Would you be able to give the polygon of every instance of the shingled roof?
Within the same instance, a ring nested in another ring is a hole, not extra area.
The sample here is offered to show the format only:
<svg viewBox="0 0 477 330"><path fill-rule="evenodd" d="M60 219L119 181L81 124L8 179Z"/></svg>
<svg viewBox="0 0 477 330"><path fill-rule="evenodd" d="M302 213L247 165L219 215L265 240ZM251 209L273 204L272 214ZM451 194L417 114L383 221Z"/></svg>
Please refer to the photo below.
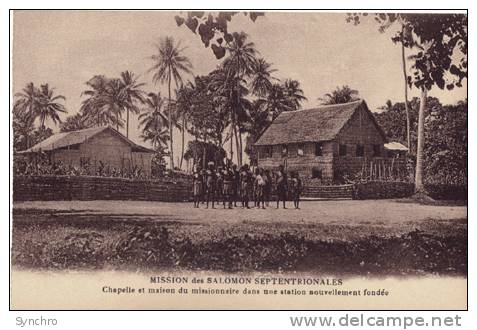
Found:
<svg viewBox="0 0 477 330"><path fill-rule="evenodd" d="M386 137L370 112L364 100L359 100L353 102L342 104L322 106L316 108L286 112L282 112L272 123L255 144L256 146L265 145L274 145L292 143L308 142L329 141L334 139L340 131L350 119L357 109L362 107L371 114L370 118L374 122L381 134Z"/></svg>
<svg viewBox="0 0 477 330"><path fill-rule="evenodd" d="M145 147L136 144L132 141L127 138L117 131L109 126L102 126L100 127L96 127L75 131L58 133L54 134L48 138L41 142L26 150L19 152L22 153L28 153L44 151L49 151L74 145L82 143L96 135L104 131L108 130L122 139L134 149L144 152L154 152L154 151Z"/></svg>

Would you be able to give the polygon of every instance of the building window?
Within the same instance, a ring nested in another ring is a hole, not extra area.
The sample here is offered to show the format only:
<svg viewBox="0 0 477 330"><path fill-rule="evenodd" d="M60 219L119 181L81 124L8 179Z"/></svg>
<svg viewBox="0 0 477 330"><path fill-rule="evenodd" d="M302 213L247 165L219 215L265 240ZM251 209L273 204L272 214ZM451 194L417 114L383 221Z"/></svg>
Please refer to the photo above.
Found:
<svg viewBox="0 0 477 330"><path fill-rule="evenodd" d="M381 146L379 144L375 144L374 146L373 144L373 156L376 157L380 157L381 155Z"/></svg>
<svg viewBox="0 0 477 330"><path fill-rule="evenodd" d="M346 156L347 152L347 146L344 144L340 144L339 147L339 156Z"/></svg>
<svg viewBox="0 0 477 330"><path fill-rule="evenodd" d="M299 156L303 156L304 154L304 144L298 144L297 147L297 155Z"/></svg>
<svg viewBox="0 0 477 330"><path fill-rule="evenodd" d="M322 179L322 171L319 169L313 168L312 171L312 178L321 179Z"/></svg>
<svg viewBox="0 0 477 330"><path fill-rule="evenodd" d="M287 157L288 155L288 146L286 145L282 145L282 157Z"/></svg>
<svg viewBox="0 0 477 330"><path fill-rule="evenodd" d="M319 142L317 143L315 143L315 156L322 156L323 154L323 143Z"/></svg>
<svg viewBox="0 0 477 330"><path fill-rule="evenodd" d="M261 149L261 155L260 153L261 158L268 158L272 157L272 148L270 146L266 146Z"/></svg>
<svg viewBox="0 0 477 330"><path fill-rule="evenodd" d="M359 144L356 147L356 157L363 157L364 155L364 146Z"/></svg>

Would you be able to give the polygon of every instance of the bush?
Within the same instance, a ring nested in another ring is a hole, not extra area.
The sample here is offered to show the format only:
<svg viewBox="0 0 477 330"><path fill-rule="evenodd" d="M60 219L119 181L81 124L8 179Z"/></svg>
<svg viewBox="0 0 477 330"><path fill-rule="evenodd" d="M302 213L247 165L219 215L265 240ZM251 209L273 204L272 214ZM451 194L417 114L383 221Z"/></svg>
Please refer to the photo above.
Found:
<svg viewBox="0 0 477 330"><path fill-rule="evenodd" d="M354 186L354 199L378 199L397 198L401 198L408 197L412 195L414 191L414 185L413 183L397 181L370 181L368 182L356 183Z"/></svg>
<svg viewBox="0 0 477 330"><path fill-rule="evenodd" d="M425 184L425 188L431 198L438 200L467 200L468 196L468 189L467 185L438 184Z"/></svg>

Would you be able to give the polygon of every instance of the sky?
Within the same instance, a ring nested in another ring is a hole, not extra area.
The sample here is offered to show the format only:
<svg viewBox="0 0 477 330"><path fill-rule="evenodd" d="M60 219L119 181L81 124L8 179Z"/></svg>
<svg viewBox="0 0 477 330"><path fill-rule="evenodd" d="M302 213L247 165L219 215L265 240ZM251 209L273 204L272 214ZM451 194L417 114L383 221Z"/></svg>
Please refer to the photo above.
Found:
<svg viewBox="0 0 477 330"><path fill-rule="evenodd" d="M54 87L56 92L66 97L65 105L69 116L77 113L83 99L80 94L85 88L85 82L95 75L101 74L111 77L118 77L121 72L127 70L139 75L139 81L146 83L146 91L160 91L163 96L167 96L167 87L152 84L152 73L147 73L152 64L150 57L155 51L154 45L162 37L171 36L185 47L184 54L192 61L194 75L205 75L220 64L209 48L205 48L198 35L194 34L185 26L177 27L174 17L178 12L135 11L15 11L13 19L13 45L12 58L13 94L19 92L27 83L32 82L38 85L46 83ZM389 99L394 102L402 102L404 98L403 78L400 46L390 40L397 26L384 33L379 33L376 24L370 19L365 19L358 27L346 22L346 12L330 13L304 13L268 12L254 22L242 14L234 15L228 31L245 31L262 57L276 69L275 77L282 80L289 78L298 80L308 100L302 104L304 109L319 105L318 99L338 86L347 85L357 90L372 111L376 111ZM466 98L467 81L464 86L450 92L433 88L428 95L439 98L443 104L451 104ZM147 146L140 138L137 117L130 120L130 138L137 143ZM180 154L180 132L175 132L174 152L176 156ZM415 88L409 91L409 98L420 95ZM194 78L189 75L185 80Z"/></svg>

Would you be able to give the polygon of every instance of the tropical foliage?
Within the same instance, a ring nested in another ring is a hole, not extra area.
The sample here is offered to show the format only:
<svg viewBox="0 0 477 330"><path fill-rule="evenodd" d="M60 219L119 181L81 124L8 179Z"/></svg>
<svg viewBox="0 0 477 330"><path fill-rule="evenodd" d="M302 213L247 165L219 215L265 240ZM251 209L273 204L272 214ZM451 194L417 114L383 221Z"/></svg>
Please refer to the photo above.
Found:
<svg viewBox="0 0 477 330"><path fill-rule="evenodd" d="M467 42L468 38L467 15L459 14L443 14L439 15L431 14L399 13L381 13L372 15L378 24L380 33L388 30L393 24L398 23L403 27L391 38L393 42L400 42L405 47L413 51L409 59L411 63L411 70L407 77L408 84L417 88L421 91L418 125L418 131L415 185L416 192L425 193L424 184L424 170L425 122L425 114L427 107L427 94L435 85L440 89L452 90L455 86L461 87L463 80L467 78L468 61L467 56ZM356 25L360 23L361 14L349 14L347 21L352 22Z"/></svg>
<svg viewBox="0 0 477 330"><path fill-rule="evenodd" d="M15 100L13 107L13 118L12 122L14 137L14 150L21 150L26 149L46 138L52 134L52 130L46 126L47 121L51 121L55 126L62 122L59 114L67 112L64 106L60 101L64 101L65 97L61 95L55 95L54 90L47 83L42 85L38 88L31 81L24 87L22 91L14 95Z"/></svg>
<svg viewBox="0 0 477 330"><path fill-rule="evenodd" d="M467 162L468 158L467 149L467 101L461 101L454 105L442 105L438 99L433 97L428 97L426 102L428 110L424 122L425 135L426 143L424 147L424 166L423 170L425 183L462 184L467 184ZM404 144L407 140L406 123L406 114L404 102L389 103L381 109L383 111L374 115L390 140L398 141ZM415 161L418 135L418 120L420 105L420 99L415 96L409 103L411 146L411 156Z"/></svg>
<svg viewBox="0 0 477 330"><path fill-rule="evenodd" d="M153 73L153 82L156 83L167 84L168 90L168 99L167 110L170 148L169 146L170 162L170 167L174 169L173 136L173 108L171 94L171 84L173 80L177 89L183 83L182 74L191 74L192 65L187 57L183 54L185 48L181 47L180 42L176 43L172 37L167 37L160 40L159 44L156 44L156 53L151 56L154 65L148 71Z"/></svg>
<svg viewBox="0 0 477 330"><path fill-rule="evenodd" d="M323 97L318 99L324 105L329 105L346 103L355 101L359 99L358 95L360 95L358 91L351 88L347 85L341 86L343 87L338 87L330 93L326 93Z"/></svg>

